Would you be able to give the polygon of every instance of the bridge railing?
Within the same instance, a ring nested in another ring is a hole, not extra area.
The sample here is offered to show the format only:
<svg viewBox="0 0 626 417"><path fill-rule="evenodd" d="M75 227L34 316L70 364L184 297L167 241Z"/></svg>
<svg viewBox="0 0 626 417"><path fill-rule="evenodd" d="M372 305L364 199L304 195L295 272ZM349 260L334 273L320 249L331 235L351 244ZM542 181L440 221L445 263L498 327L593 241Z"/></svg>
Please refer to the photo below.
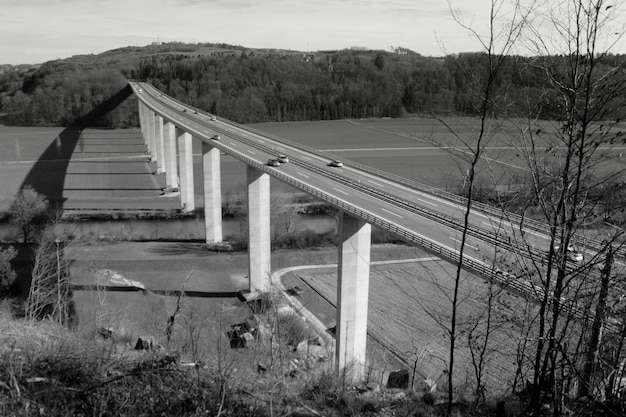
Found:
<svg viewBox="0 0 626 417"><path fill-rule="evenodd" d="M442 198L460 205L460 209L464 211L467 203L467 198L412 180L350 160L342 159L344 165L384 178L423 192ZM472 201L472 209L506 220L525 228L538 232L549 234L550 228L548 224L480 202ZM297 148L330 160L335 159L339 159L335 155L325 152L262 131L248 126L242 126L229 121L228 122L244 129L286 144L292 147ZM574 235L573 239L576 244L599 252L607 248L604 242L596 239ZM619 256L626 257L626 246L619 251ZM555 233L560 233L560 228L556 229Z"/></svg>
<svg viewBox="0 0 626 417"><path fill-rule="evenodd" d="M312 187L265 164L260 163L242 154L235 157L250 166L267 173L328 203L348 213L369 223L388 230L408 242L416 244L433 254L456 265L461 262L460 252L441 245L427 238L379 217L330 195L316 188ZM465 270L483 277L518 295L535 302L547 301L550 305L556 301L552 295L547 295L542 288L505 271L467 256L463 256L462 265ZM369 167L350 161L348 165L413 187L419 190L428 192L461 203L467 201L462 197ZM245 129L276 140L326 158L335 159L333 155L323 152L247 127ZM590 320L590 314L573 303L561 298L559 302L564 310L578 319ZM477 203L480 207L484 207L493 214L502 213L502 211L483 204ZM607 323L608 330L617 331L619 323L614 321ZM438 215L437 220L442 221L442 215ZM539 230L545 230L542 224ZM235 122L227 122L238 126ZM537 227L541 224L536 221Z"/></svg>

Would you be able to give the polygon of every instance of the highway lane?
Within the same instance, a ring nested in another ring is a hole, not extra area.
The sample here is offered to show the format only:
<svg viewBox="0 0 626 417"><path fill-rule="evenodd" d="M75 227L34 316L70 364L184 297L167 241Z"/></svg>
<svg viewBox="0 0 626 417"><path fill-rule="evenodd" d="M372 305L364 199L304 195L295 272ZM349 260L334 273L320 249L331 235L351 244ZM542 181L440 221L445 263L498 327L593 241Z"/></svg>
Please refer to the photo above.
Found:
<svg viewBox="0 0 626 417"><path fill-rule="evenodd" d="M319 155L277 140L228 121L221 120L206 114L164 95L149 84L142 84L143 90L149 92L142 98L148 98L153 106L160 109L164 116L178 125L190 127L204 136L208 135L221 134L230 147L229 155L237 147L242 147L248 156L259 154L268 159L280 152L290 157L293 162L303 163L329 175L337 176L360 187L366 187L374 192L394 197L404 204L408 203L438 216L447 216L456 223L456 231L460 230L466 208L457 202L451 201L374 174L346 165L342 167L329 167L329 155ZM497 215L492 215L472 209L469 219L475 236L490 236L491 242L486 249L482 249L481 254L493 256L494 246L494 239L500 239L501 247L518 242L525 242L515 251L524 255L526 243L534 249L535 257L547 257L550 238L548 234L529 228L521 229L519 225ZM271 151L271 152L249 149L251 143ZM597 253L587 249L585 259L592 259ZM481 239L472 239L477 241L476 247L486 246ZM309 175L301 172L298 177L303 180ZM264 160L254 159L260 164ZM309 172L305 166L303 170Z"/></svg>
<svg viewBox="0 0 626 417"><path fill-rule="evenodd" d="M275 157L274 154L257 149L228 136L224 131L258 141L288 155L292 158L307 159L319 167L325 169L333 169L326 166L328 160L293 147L260 137L256 134L217 120L212 122L208 116L193 113L194 109L169 100L170 107L164 105L158 98L151 96L158 93L145 83L142 87L144 94L144 99L168 120L181 127L196 137L208 142L238 159L248 158L260 164L265 164L269 158ZM453 249L458 249L461 237L459 232L388 202L382 201L344 184L338 184L314 171L289 163L274 169L298 182L302 182L340 201L356 206L388 223L392 224L432 240L440 245ZM466 250L467 255L477 260L493 259L493 248L478 239L470 238ZM223 138L216 140L208 139L218 131ZM197 123L196 117L204 117L203 123ZM369 181L376 182L376 178L368 174ZM215 130L206 126L208 120L210 125L215 125ZM178 109L178 113L172 112L171 106ZM152 94L145 94L148 90Z"/></svg>
<svg viewBox="0 0 626 417"><path fill-rule="evenodd" d="M404 200L417 200L424 205L434 206L433 212L446 212L458 220L462 217L465 210L462 204L429 194L406 185L389 180L384 173L378 176L373 173L347 166L337 168L328 166L330 154L325 155L305 147L283 142L278 139L202 112L163 95L148 84L131 83L140 100L147 103L167 120L172 122L202 141L210 143L224 152L291 185L324 200L341 209L374 225L378 225L407 240L434 251L445 259L457 261L461 235L458 221L452 223L445 219L428 217L416 211L416 205L405 205ZM488 211L471 213L472 228L481 232L467 237L464 264L474 272L501 283L505 287L530 299L542 298L543 290L527 281L493 268L495 256L494 231L504 228L510 233L519 233L519 228L513 224L503 224L499 215L489 215ZM533 256L543 263L548 250L548 239L536 228L525 232L535 239L529 244L538 248ZM268 159L275 156L281 151L295 161L272 169L266 164ZM587 313L572 304L572 312L578 317L583 317ZM528 252L511 247L519 255L528 256ZM222 135L222 140L209 139L216 133ZM400 193L396 201L385 196ZM571 265L574 270L579 266Z"/></svg>

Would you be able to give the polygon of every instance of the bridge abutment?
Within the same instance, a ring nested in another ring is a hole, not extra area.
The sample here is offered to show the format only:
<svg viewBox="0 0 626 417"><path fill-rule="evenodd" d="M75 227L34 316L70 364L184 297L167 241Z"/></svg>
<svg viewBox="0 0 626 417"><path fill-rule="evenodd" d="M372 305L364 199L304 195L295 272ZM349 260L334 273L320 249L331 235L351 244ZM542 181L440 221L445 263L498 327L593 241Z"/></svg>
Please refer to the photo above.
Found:
<svg viewBox="0 0 626 417"><path fill-rule="evenodd" d="M269 290L270 282L271 262L270 219L270 180L269 175L251 166L247 166L246 176L247 182L248 226L249 281L250 291L265 291Z"/></svg>
<svg viewBox="0 0 626 417"><path fill-rule="evenodd" d="M371 225L342 211L339 221L339 252L337 280L336 335L336 366L341 377L346 380L360 380L365 376L368 301L371 239Z"/></svg>

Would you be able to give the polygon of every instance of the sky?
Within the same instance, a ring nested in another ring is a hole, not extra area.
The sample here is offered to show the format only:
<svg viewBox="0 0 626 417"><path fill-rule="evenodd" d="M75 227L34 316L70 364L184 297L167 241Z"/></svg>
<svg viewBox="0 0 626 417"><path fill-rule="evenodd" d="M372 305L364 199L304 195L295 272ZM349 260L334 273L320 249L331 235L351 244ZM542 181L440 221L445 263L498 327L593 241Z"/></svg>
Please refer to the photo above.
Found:
<svg viewBox="0 0 626 417"><path fill-rule="evenodd" d="M426 56L443 56L450 53L482 51L479 41L453 19L451 9L469 26L480 32L489 29L489 0L449 0L408 0L110 0L0 0L0 64L33 64L80 54L96 54L112 49L128 46L141 46L160 41L224 43L252 48L271 48L304 51L312 51L356 47L389 50L393 47L405 47Z"/></svg>

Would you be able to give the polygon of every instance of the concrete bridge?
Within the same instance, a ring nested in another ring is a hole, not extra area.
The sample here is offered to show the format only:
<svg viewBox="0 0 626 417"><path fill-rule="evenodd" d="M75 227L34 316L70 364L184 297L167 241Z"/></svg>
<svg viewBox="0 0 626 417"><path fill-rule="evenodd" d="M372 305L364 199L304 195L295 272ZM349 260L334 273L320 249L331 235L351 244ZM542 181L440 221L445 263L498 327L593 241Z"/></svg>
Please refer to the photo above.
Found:
<svg viewBox="0 0 626 417"><path fill-rule="evenodd" d="M458 248L465 208L461 197L438 193L436 189L426 189L408 180L348 161L337 162L333 156L311 148L268 135L201 111L168 97L147 83L129 82L138 100L142 135L159 172L165 173L167 188L180 190L182 211L194 210L194 181L202 181L204 192L204 214L207 244L222 242L220 154L224 152L246 164L249 247L249 286L251 291L264 291L270 288L271 259L270 252L270 177L274 177L322 200L339 209L337 290L336 365L344 377L360 379L365 373L371 225L380 227L411 243L419 245L445 259L455 263L460 261ZM499 282L510 290L537 297L537 289L482 261L494 258L495 247L515 250L508 236L519 231L518 226L503 220L502 213L488 207L470 214L471 225L463 262L465 268ZM192 140L202 141L202 178L194 178L192 166ZM534 231L537 247L546 246L546 236ZM287 157L290 161L279 165L269 161ZM537 256L544 256L544 249L538 251Z"/></svg>

